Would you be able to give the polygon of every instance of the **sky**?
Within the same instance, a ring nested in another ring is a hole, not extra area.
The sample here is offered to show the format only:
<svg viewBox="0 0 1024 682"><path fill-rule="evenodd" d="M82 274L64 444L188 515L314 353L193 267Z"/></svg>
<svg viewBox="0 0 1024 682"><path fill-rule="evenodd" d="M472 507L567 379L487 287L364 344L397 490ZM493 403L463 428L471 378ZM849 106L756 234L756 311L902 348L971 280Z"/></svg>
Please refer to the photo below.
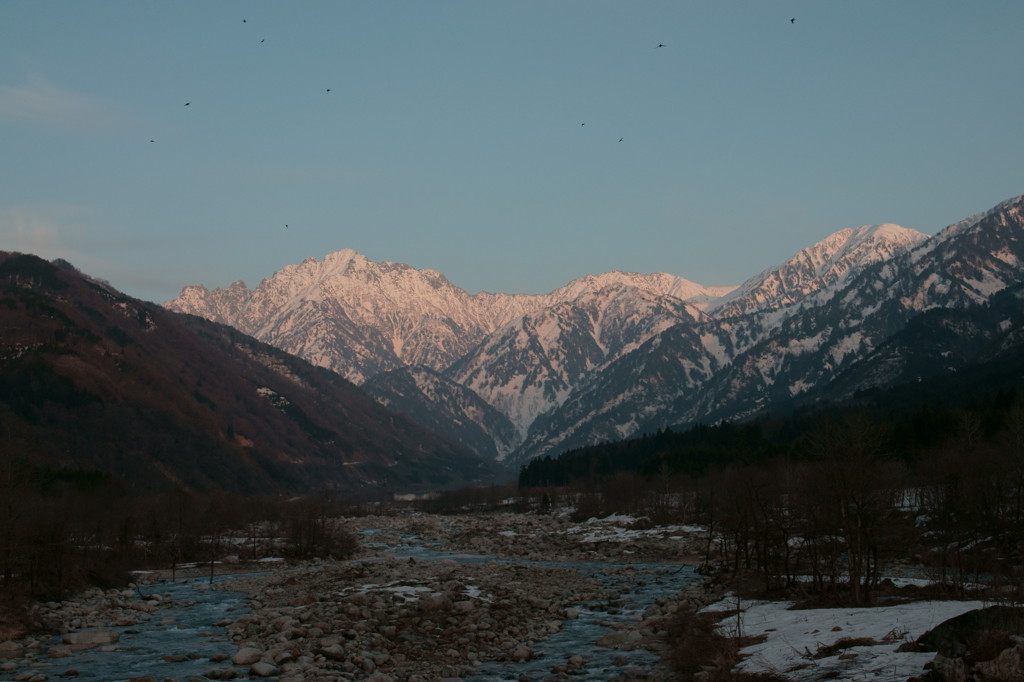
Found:
<svg viewBox="0 0 1024 682"><path fill-rule="evenodd" d="M1018 0L666 0L379 0L369 1L3 0L0 4L0 249L62 259L136 297L164 303L192 283L220 288L240 279L252 287L284 266L350 247L370 258L437 270L467 292L545 293L584 275L610 271L667 272L706 285L736 285L840 229L890 222L930 234L1024 192L1024 4Z"/></svg>

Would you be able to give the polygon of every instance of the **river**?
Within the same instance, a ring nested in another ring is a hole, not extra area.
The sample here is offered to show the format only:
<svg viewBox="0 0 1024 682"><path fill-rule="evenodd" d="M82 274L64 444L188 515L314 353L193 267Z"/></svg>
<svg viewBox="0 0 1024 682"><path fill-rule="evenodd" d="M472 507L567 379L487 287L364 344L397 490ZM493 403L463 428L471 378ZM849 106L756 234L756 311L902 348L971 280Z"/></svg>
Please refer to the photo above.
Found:
<svg viewBox="0 0 1024 682"><path fill-rule="evenodd" d="M462 678L474 682L552 679L553 671L575 655L584 663L571 669L573 680L610 680L629 670L643 671L657 668L657 655L639 647L628 649L608 648L597 643L602 637L639 621L647 609L687 588L696 579L692 567L675 564L633 563L610 563L594 561L533 561L451 552L409 536L398 546L385 549L397 558L421 561L453 561L464 563L530 564L571 568L598 581L605 588L617 595L614 599L577 604L576 617L563 620L560 631L533 643L531 659L520 662L481 662ZM53 678L64 675L85 682L115 682L148 675L161 680L207 679L202 675L212 669L223 670L231 665L230 660L214 663L210 657L233 655L238 647L228 638L226 628L216 624L236 619L247 611L247 595L229 590L233 575L215 577L219 589L211 589L207 579L198 578L174 582L158 582L144 587L145 592L155 592L174 601L174 607L159 610L151 618L134 626L115 628L121 635L114 651L95 649L77 652L66 658L38 658L32 667L20 665L17 670L0 673L0 680L25 680L27 671ZM238 677L247 677L248 667L234 666ZM363 544L373 547L373 532L366 532Z"/></svg>

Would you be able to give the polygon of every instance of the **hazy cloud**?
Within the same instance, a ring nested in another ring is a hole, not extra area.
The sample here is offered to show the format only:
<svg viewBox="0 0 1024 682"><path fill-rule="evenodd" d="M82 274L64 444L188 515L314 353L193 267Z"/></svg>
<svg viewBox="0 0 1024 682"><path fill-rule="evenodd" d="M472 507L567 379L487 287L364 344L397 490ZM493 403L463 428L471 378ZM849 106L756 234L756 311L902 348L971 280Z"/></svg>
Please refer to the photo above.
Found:
<svg viewBox="0 0 1024 682"><path fill-rule="evenodd" d="M72 262L81 258L81 254L67 244L64 237L68 230L67 223L73 223L88 210L84 207L69 205L54 205L45 207L17 206L0 210L0 249L34 254L48 259L63 258Z"/></svg>
<svg viewBox="0 0 1024 682"><path fill-rule="evenodd" d="M54 204L19 205L0 210L0 250L32 254L47 260L64 259L87 275L105 280L116 288L146 300L161 302L167 291L175 291L184 285L200 280L203 273L198 269L194 272L167 269L160 266L159 254L176 242L172 236L126 235L98 231L90 222L96 210L88 205Z"/></svg>
<svg viewBox="0 0 1024 682"><path fill-rule="evenodd" d="M72 132L85 132L107 130L124 121L125 116L114 103L96 96L73 92L56 86L38 74L29 74L26 84L19 86L0 85L0 117Z"/></svg>

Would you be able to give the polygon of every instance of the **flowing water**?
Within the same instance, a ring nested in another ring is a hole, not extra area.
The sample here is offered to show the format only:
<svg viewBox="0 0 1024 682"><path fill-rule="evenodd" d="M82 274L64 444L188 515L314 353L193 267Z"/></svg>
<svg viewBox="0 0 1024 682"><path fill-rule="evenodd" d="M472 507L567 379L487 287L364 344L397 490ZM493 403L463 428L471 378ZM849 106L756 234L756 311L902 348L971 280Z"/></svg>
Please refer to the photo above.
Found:
<svg viewBox="0 0 1024 682"><path fill-rule="evenodd" d="M625 651L601 646L597 642L610 631L639 621L647 609L687 588L696 578L695 567L670 564L631 564L585 561L530 561L522 559L504 559L483 555L459 554L432 548L417 538L407 536L403 545L394 553L397 558L413 557L418 560L452 560L469 563L528 564L543 566L571 568L595 580L603 587L620 595L610 602L601 601L577 605L578 618L564 620L560 631L534 644L532 659L520 663L486 662L462 679L474 682L488 682L512 680L539 680L552 677L552 667L566 664L570 657L579 656L584 660L583 668L573 668L572 680L610 680L631 667L647 669L657 663L656 655L642 648Z"/></svg>
<svg viewBox="0 0 1024 682"><path fill-rule="evenodd" d="M111 682L149 675L161 679L188 679L230 663L214 664L208 659L218 653L232 655L237 649L227 636L226 629L214 624L229 619L234 619L247 610L247 594L221 589L211 589L208 577L174 582L161 581L144 587L146 593L156 593L175 602L174 607L157 610L149 620L131 626L105 628L121 633L115 651L103 651L99 648L76 652L65 658L41 658L39 662L46 667L21 667L16 671L0 675L0 680L13 680L20 674L30 670L46 675L52 680L62 676L83 682ZM214 577L214 583L227 584L234 576ZM61 639L58 635L49 644L54 647L61 646Z"/></svg>
<svg viewBox="0 0 1024 682"><path fill-rule="evenodd" d="M641 648L626 651L602 647L596 642L614 629L638 621L646 609L686 588L696 576L692 567L669 564L621 564L573 561L532 561L455 553L433 548L415 538L406 538L406 542L393 552L395 557L431 561L450 560L475 563L526 564L574 568L619 595L615 600L577 604L578 618L564 620L560 631L532 645L532 659L519 663L490 661L475 668L464 679L475 682L515 680L541 680L552 676L552 667L566 664L570 657L580 656L585 662L582 668L573 668L573 680L610 680L629 668L648 669L657 661L655 655ZM248 609L244 593L230 591L230 581L236 576L220 576L214 580L227 589L211 589L207 579L154 583L145 589L175 601L175 607L158 610L149 620L132 626L111 628L121 635L115 651L87 650L59 659L39 658L38 666L0 674L0 680L16 680L16 676L30 669L54 679L74 671L68 678L86 682L115 682L147 675L162 680L202 679L203 672L229 666L231 661L212 663L209 658L217 654L233 655L237 648L219 622L236 619ZM246 677L247 668L237 667L238 676ZM372 545L372 534L367 534L367 545ZM61 644L58 636L51 645Z"/></svg>

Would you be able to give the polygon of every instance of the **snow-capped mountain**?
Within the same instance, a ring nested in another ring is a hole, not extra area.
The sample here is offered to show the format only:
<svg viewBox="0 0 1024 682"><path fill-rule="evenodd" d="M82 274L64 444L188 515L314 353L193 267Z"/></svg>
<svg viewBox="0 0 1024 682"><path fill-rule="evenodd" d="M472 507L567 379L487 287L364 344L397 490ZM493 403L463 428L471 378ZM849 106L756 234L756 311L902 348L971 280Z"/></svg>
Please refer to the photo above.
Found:
<svg viewBox="0 0 1024 682"><path fill-rule="evenodd" d="M216 322L174 313L126 295L59 260L51 263L30 254L0 252L0 411L9 443L30 470L102 472L134 492L170 490L291 494L322 490L367 491L382 490L420 491L501 479L501 468L466 447L385 408L343 378Z"/></svg>
<svg viewBox="0 0 1024 682"><path fill-rule="evenodd" d="M691 325L704 315L696 308L673 296L657 294L618 282L596 290L585 290L575 299L557 303L523 316L487 337L480 345L449 369L448 374L506 414L524 435L537 416L562 404L578 387L584 379L660 332L681 322Z"/></svg>
<svg viewBox="0 0 1024 682"><path fill-rule="evenodd" d="M704 380L690 386L661 371L666 347L681 353L691 345L677 340L681 330L672 329L606 369L603 376L560 409L539 419L513 460L593 442L609 432L636 433L671 425L744 418L829 383L900 331L919 313L938 308L963 310L983 302L994 293L1024 280L1024 197L1020 197L953 226L931 238L906 240L907 246L838 278L835 285L822 287L791 305L784 318L759 330L760 339L745 349L741 343L753 337L743 323L760 322L758 313L741 318L714 318L700 329L707 349L717 342L727 349L724 362ZM692 348L674 361L675 366L695 357ZM644 387L636 398L626 397L625 387ZM613 382L607 378L616 373L623 375Z"/></svg>
<svg viewBox="0 0 1024 682"><path fill-rule="evenodd" d="M580 292L615 281L626 281L657 290L662 289L702 298L713 296L716 292L668 274L639 275L612 273L577 281L547 295L497 294L483 292L472 295L450 283L440 272L391 262L374 262L350 249L329 254L321 260L310 258L299 264L286 266L251 290L242 282L211 291L201 285L185 287L178 297L164 305L171 310L193 314L230 325L257 338L360 383L377 373L419 364L438 371L444 370L492 333L527 314L576 297Z"/></svg>
<svg viewBox="0 0 1024 682"><path fill-rule="evenodd" d="M1001 289L1024 280L1023 198L1019 197L952 226L932 237L888 223L841 230L735 287L708 288L669 274L608 273L584 277L546 295L470 294L451 284L439 273L394 263L374 263L351 249L283 268L251 291L240 282L222 291L189 286L167 307L224 322L360 383L381 373L401 370L373 389L395 409L422 413L424 401L442 403L451 423L475 424L472 393L509 419L515 431L511 438L483 429L495 443L493 451L511 461L663 427L724 418L741 418L825 384L870 354L921 312L934 308L964 309L983 302ZM454 400L453 385L469 392Z"/></svg>
<svg viewBox="0 0 1024 682"><path fill-rule="evenodd" d="M819 242L800 251L781 265L769 268L708 305L706 311L717 319L745 317L742 323L735 325L733 342L737 350L748 348L764 338L766 334L801 309L801 302L808 298L827 298L833 291L843 288L849 280L874 263L886 261L928 239L925 234L893 224L881 224L837 231Z"/></svg>
<svg viewBox="0 0 1024 682"><path fill-rule="evenodd" d="M819 242L800 251L781 265L767 269L707 306L706 311L716 317L723 318L788 307L807 296L828 288L841 288L846 281L872 263L886 260L928 239L926 234L893 224L881 224L837 231Z"/></svg>

